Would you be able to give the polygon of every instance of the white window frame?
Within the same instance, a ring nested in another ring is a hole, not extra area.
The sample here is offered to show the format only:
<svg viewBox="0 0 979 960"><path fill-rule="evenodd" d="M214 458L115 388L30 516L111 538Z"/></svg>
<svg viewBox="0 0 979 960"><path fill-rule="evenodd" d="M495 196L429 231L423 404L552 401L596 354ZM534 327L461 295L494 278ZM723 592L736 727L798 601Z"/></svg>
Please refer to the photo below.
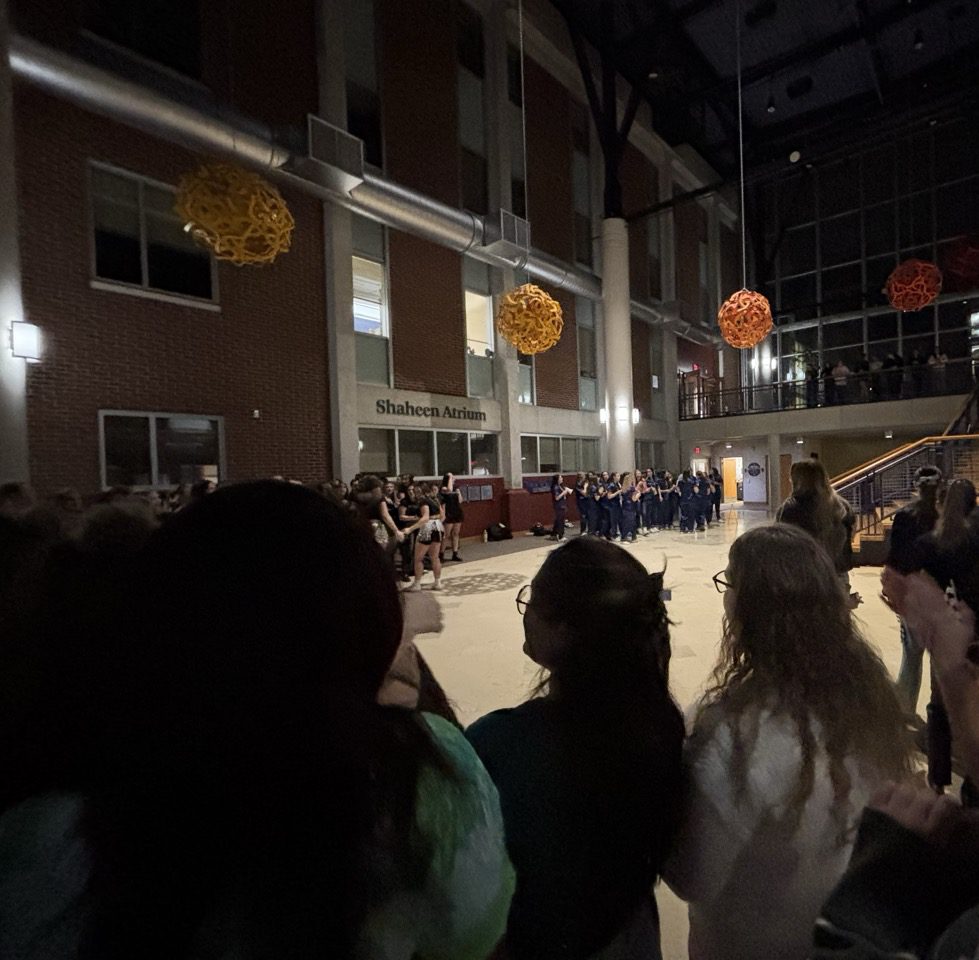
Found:
<svg viewBox="0 0 979 960"><path fill-rule="evenodd" d="M105 438L105 421L107 417L141 417L149 420L149 436L151 476L156 482L146 485L133 485L132 490L168 490L173 488L173 483L159 484L159 473L156 420L160 418L181 418L206 420L216 422L218 429L218 461L219 481L225 481L227 477L224 416L220 415L137 410L99 409L98 415L100 481L102 490L108 489Z"/></svg>
<svg viewBox="0 0 979 960"><path fill-rule="evenodd" d="M210 269L212 295L210 299L164 290L149 286L148 256L145 203L143 197L144 186L149 186L176 195L176 188L171 185L108 163L89 159L86 173L88 196L88 231L90 251L90 288L110 292L119 293L211 311L220 312L217 262L213 254L208 254ZM93 172L97 169L112 175L136 181L138 192L139 237L142 281L139 285L98 276L95 232L95 194Z"/></svg>
<svg viewBox="0 0 979 960"><path fill-rule="evenodd" d="M536 366L536 355L525 355L530 359L530 364L522 364L518 356L517 360L518 366L529 366L531 373L531 399L528 403L518 398L518 401L528 406L537 406L537 389ZM518 389L519 387L519 369L518 371Z"/></svg>
<svg viewBox="0 0 979 960"><path fill-rule="evenodd" d="M558 440L559 459L563 459L563 446L565 442L576 442L579 462L582 458L581 441L596 441L600 444L601 438L597 436L567 435L549 433L543 434L521 433L519 438L530 438L535 441L536 455L535 460L537 469L532 471L524 471L521 465L521 475L527 477L546 476L555 471L540 471L540 442L541 438ZM560 467L558 472L564 473L564 468ZM576 468L574 472L579 472L582 468Z"/></svg>
<svg viewBox="0 0 979 960"><path fill-rule="evenodd" d="M576 297L576 354L578 378L579 410L590 412L595 412L600 404L598 394L598 374L599 360L598 327L594 302L582 297ZM581 374L580 349L580 332L583 328L592 332L595 363L595 377L586 377ZM594 384L596 402L593 407L583 405L582 390L582 381L588 381ZM589 303L591 312L590 321L583 323L580 319L586 315L578 307L583 301Z"/></svg>
<svg viewBox="0 0 979 960"><path fill-rule="evenodd" d="M464 309L466 294L482 297L487 301L487 311L486 324L489 340L487 346L494 356L490 359L492 365L492 394L488 399L496 398L496 370L494 360L497 351L496 342L496 334L494 318L495 314L494 294L471 289L464 286ZM469 348L468 325L468 313L466 319L466 390L467 396L472 397L471 387L469 375Z"/></svg>
<svg viewBox="0 0 979 960"><path fill-rule="evenodd" d="M429 475L421 474L414 477L419 480L439 479L444 473L438 461L438 447L436 433L460 433L466 435L466 455L467 463L472 464L472 437L497 436L497 472L486 474L454 474L457 478L464 479L499 478L503 475L499 472L500 448L500 440L501 434L493 431L479 431L401 427L394 427L372 424L360 424L357 430L388 430L394 434L394 477L400 476L402 472L400 459L399 436L400 431L428 433L431 438L434 472Z"/></svg>

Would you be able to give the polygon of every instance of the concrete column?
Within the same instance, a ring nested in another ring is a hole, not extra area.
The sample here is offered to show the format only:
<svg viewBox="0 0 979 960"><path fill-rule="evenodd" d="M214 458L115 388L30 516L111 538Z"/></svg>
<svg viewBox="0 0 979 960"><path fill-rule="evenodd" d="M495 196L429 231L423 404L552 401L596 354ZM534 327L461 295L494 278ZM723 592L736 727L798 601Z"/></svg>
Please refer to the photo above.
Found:
<svg viewBox="0 0 979 960"><path fill-rule="evenodd" d="M26 390L26 362L11 355L11 322L25 320L21 289L18 232L18 210L16 184L12 77L8 57L9 26L6 0L0 0L0 482L16 481L27 482L29 477Z"/></svg>
<svg viewBox="0 0 979 960"><path fill-rule="evenodd" d="M768 439L768 500L769 508L773 511L777 510L782 501L780 487L781 436L777 434L769 434Z"/></svg>
<svg viewBox="0 0 979 960"><path fill-rule="evenodd" d="M511 144L508 132L508 117L509 109L507 51L507 0L492 0L484 19L487 61L485 87L487 149L489 173L488 191L491 209L509 209L511 204L511 149L522 149L520 144ZM519 369L516 348L497 336L494 353L494 386L501 413L501 432L499 438L499 466L507 489L522 486L522 465L520 439ZM500 296L521 282L513 269L492 270L494 310Z"/></svg>
<svg viewBox="0 0 979 960"><path fill-rule="evenodd" d="M353 327L352 234L352 214L338 205L323 203L328 367L333 476L348 480L359 471L358 417L356 358L356 338ZM347 124L345 55L343 21L343 5L327 0L319 0L317 7L317 56L320 114L323 119L343 129Z"/></svg>
<svg viewBox="0 0 979 960"><path fill-rule="evenodd" d="M632 413L634 403L632 373L631 327L628 236L626 220L620 218L609 218L603 221L602 237L603 301L604 336L606 365L606 405L609 412L608 432L609 440L609 468L615 470L629 469L635 459L634 432Z"/></svg>

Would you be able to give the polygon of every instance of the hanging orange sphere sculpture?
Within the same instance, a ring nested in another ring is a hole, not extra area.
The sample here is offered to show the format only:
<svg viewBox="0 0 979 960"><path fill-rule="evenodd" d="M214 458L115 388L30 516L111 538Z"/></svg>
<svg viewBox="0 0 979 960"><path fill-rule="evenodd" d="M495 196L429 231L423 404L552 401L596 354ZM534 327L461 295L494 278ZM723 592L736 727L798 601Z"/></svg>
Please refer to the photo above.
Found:
<svg viewBox="0 0 979 960"><path fill-rule="evenodd" d="M538 286L528 283L509 292L502 298L497 314L497 328L501 336L516 347L521 353L529 355L543 352L554 346L560 339L563 328L563 317L561 305Z"/></svg>
<svg viewBox="0 0 979 960"><path fill-rule="evenodd" d="M905 312L913 312L923 308L934 301L942 289L942 274L938 267L933 263L917 259L909 259L898 265L888 278L885 289L890 303L898 310Z"/></svg>
<svg viewBox="0 0 979 960"><path fill-rule="evenodd" d="M771 309L768 299L760 293L743 289L731 295L722 305L718 313L718 322L722 336L727 343L736 348L742 349L754 346L766 337L772 328L773 322Z"/></svg>
<svg viewBox="0 0 979 960"><path fill-rule="evenodd" d="M289 250L294 220L280 192L256 173L223 163L209 163L182 177L178 186L175 210L186 225L185 229L199 242L209 248L218 259L228 260L237 265L262 265L270 263L280 254Z"/></svg>

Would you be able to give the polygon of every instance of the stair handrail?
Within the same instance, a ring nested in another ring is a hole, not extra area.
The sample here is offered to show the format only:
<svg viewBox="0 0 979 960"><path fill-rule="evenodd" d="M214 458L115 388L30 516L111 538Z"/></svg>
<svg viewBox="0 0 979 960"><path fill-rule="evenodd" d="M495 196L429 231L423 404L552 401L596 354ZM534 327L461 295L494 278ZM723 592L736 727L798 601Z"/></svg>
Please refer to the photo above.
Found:
<svg viewBox="0 0 979 960"><path fill-rule="evenodd" d="M979 414L979 383L977 383L967 398L962 408L949 424L942 436L951 435L960 431L964 421L968 425L974 424L976 420L976 416L969 417L975 407L975 412Z"/></svg>
<svg viewBox="0 0 979 960"><path fill-rule="evenodd" d="M901 462L911 455L929 444L949 442L964 440L979 440L979 433L965 433L967 434L936 435L928 436L901 446L831 479L830 483L834 489L838 490L872 472L878 472L887 467Z"/></svg>

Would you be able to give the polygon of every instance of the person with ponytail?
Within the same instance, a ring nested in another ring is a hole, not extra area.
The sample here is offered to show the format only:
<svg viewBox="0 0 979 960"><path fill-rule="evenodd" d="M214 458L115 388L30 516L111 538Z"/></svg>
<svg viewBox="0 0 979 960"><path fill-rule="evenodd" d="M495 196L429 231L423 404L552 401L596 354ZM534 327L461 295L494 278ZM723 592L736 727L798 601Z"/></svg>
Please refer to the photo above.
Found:
<svg viewBox="0 0 979 960"><path fill-rule="evenodd" d="M670 625L662 597L662 573L651 574L624 549L597 538L575 539L550 553L532 583L518 593L517 608L524 616L524 652L543 672L531 698L517 707L495 711L470 726L466 733L499 789L509 854L517 873L517 891L509 914L506 949L512 960L660 957L658 917L652 891L673 838L681 803L682 716L669 691Z"/></svg>
<svg viewBox="0 0 979 960"><path fill-rule="evenodd" d="M676 894L690 903L690 960L804 960L809 957L813 927L823 901L847 867L857 821L869 798L882 783L910 777L910 749L901 706L885 666L854 626L845 588L828 553L811 535L787 523L752 529L733 542L726 569L713 578L725 601L720 656L696 715L684 758L689 786L682 829L663 875Z"/></svg>

